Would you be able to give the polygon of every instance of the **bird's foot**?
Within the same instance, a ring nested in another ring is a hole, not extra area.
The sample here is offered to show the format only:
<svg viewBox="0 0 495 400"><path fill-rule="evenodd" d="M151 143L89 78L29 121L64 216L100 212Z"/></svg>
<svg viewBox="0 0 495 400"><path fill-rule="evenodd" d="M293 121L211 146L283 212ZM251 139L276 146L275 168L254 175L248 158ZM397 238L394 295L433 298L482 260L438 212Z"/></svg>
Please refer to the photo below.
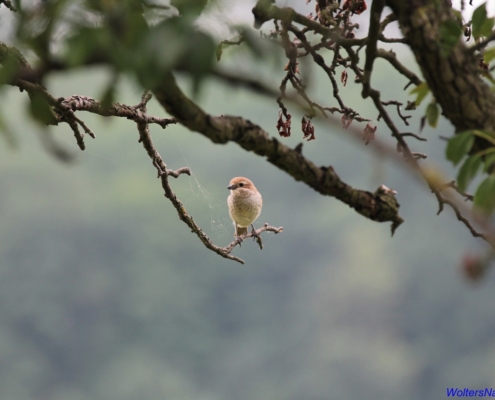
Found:
<svg viewBox="0 0 495 400"><path fill-rule="evenodd" d="M260 248L260 250L263 249L263 246L261 237L256 231L253 225L251 223L252 229L251 233L253 236L253 240L255 240L258 244Z"/></svg>
<svg viewBox="0 0 495 400"><path fill-rule="evenodd" d="M253 236L253 240L259 240L261 239L259 234L256 231L256 230L252 224L251 225L252 229L251 233Z"/></svg>
<svg viewBox="0 0 495 400"><path fill-rule="evenodd" d="M244 241L242 237L243 236L236 236L236 240L239 246L240 247L241 247L241 243Z"/></svg>

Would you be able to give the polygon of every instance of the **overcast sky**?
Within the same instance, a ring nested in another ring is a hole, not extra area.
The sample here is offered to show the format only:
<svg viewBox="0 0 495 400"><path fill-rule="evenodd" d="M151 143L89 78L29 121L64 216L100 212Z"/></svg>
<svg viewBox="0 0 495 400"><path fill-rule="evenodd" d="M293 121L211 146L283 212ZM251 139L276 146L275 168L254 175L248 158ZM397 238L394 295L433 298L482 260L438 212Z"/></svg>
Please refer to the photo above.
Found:
<svg viewBox="0 0 495 400"><path fill-rule="evenodd" d="M464 14L465 18L469 18L476 7L480 5L480 4L487 3L487 7L488 13L491 16L495 16L495 1L493 0L473 0L472 2L473 6L469 6L469 0L465 0L466 8L464 12ZM461 1L459 0L453 0L453 4L455 8L460 8Z"/></svg>

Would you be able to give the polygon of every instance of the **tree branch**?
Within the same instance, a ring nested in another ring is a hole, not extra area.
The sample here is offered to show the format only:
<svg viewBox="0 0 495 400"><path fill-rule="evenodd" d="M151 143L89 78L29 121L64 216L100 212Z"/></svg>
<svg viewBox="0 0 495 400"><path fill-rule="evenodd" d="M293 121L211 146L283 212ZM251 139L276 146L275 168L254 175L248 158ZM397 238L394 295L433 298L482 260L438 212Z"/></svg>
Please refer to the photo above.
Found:
<svg viewBox="0 0 495 400"><path fill-rule="evenodd" d="M447 21L455 21L450 0L441 0L434 2L427 0L404 1L400 0L386 0L386 3L398 17L400 27L409 45L415 56L424 77L436 100L442 108L442 114L452 122L457 132L475 129L494 131L495 127L495 96L480 75L476 56L465 45L460 39L447 54L442 47L440 29L441 25ZM484 139L476 138L473 152L493 146Z"/></svg>
<svg viewBox="0 0 495 400"><path fill-rule="evenodd" d="M103 105L101 102L86 96L73 95L67 98L61 98L61 103L74 111L85 111L97 114L106 117L110 116L123 117L140 123L153 124L157 124L163 128L166 128L169 124L173 124L177 123L177 120L173 118L161 118L149 115L145 112L143 112L139 104L136 106L129 106L125 104L117 103L113 103L109 105Z"/></svg>
<svg viewBox="0 0 495 400"><path fill-rule="evenodd" d="M289 174L298 181L302 181L320 193L337 198L356 210L360 214L372 220L380 222L392 222L392 233L403 221L399 214L399 205L394 195L389 193L384 195L377 192L373 193L355 189L340 180L332 167L318 167L299 152L284 145L274 138L270 138L267 132L250 121L239 117L227 116L214 117L206 113L198 106L185 96L176 83L171 73L161 86L153 91L160 104L183 125L208 137L212 142L224 144L233 141L243 148L264 157L271 163Z"/></svg>
<svg viewBox="0 0 495 400"><path fill-rule="evenodd" d="M404 66L397 58L395 53L391 50L389 51L382 49L377 49L376 53L376 57L385 59L400 73L406 77L411 82L416 86L422 83L421 79L415 74Z"/></svg>
<svg viewBox="0 0 495 400"><path fill-rule="evenodd" d="M376 58L377 44L380 32L380 19L384 6L384 0L374 0L371 7L370 14L370 24L368 34L368 40L366 48L366 58L362 82L363 89L362 90L362 97L367 98L370 94L370 82L373 65L375 58Z"/></svg>
<svg viewBox="0 0 495 400"><path fill-rule="evenodd" d="M495 41L495 31L493 31L490 35L483 40L470 47L468 51L473 52L484 49L490 42Z"/></svg>
<svg viewBox="0 0 495 400"><path fill-rule="evenodd" d="M171 187L169 181L169 176L177 178L182 174L191 175L189 168L185 167L179 169L175 171L168 169L160 154L159 154L154 145L149 130L148 122L138 121L137 126L140 136L140 140L152 161L153 166L156 168L164 190L165 196L172 204L176 210L180 218L198 237L207 248L220 255L225 258L244 264L244 260L230 254L234 247L240 244L240 240L236 239L232 243L225 247L216 246L188 213L185 208L184 204L178 199ZM270 231L276 233L284 231L282 227L277 228L266 225L256 231L258 235L265 231ZM252 237L252 233L242 236L242 239ZM139 108L146 113L146 105L143 105ZM263 248L261 241L261 237L258 237L260 248Z"/></svg>
<svg viewBox="0 0 495 400"><path fill-rule="evenodd" d="M3 4L9 9L13 12L17 12L17 10L13 5L11 1L12 0L0 0L0 7L2 3Z"/></svg>

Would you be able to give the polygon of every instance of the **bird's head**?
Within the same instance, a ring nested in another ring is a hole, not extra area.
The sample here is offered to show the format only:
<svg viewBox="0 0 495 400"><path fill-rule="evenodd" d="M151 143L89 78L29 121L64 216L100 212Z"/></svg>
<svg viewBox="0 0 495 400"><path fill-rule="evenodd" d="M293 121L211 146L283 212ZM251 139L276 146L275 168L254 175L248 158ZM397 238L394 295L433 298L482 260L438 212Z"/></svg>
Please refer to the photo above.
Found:
<svg viewBox="0 0 495 400"><path fill-rule="evenodd" d="M252 181L246 178L242 177L234 177L230 182L229 186L227 187L231 192L234 196L249 196L254 192L258 192Z"/></svg>

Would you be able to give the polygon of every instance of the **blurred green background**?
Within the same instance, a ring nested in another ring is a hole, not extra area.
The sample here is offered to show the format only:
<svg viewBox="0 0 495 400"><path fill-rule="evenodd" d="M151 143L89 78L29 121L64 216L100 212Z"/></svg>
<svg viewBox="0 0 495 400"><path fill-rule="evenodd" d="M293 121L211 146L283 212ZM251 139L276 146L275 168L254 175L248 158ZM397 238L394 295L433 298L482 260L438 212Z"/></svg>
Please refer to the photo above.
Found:
<svg viewBox="0 0 495 400"><path fill-rule="evenodd" d="M54 399L93 400L176 399L217 400L432 399L445 398L447 387L478 389L495 386L495 304L492 273L477 286L465 281L458 267L465 251L483 248L448 210L438 217L436 200L421 183L338 128L317 124L316 141L305 143L303 153L319 165L332 165L343 180L358 188L373 191L382 183L396 190L405 222L391 239L389 225L369 221L333 198L323 197L256 156L232 144L221 146L178 126L150 127L153 139L169 168L190 167L194 175L171 181L174 189L188 210L218 246L230 243L234 231L226 207L228 181L239 174L253 180L264 197L264 209L256 225L285 226L282 235L264 234L264 250L249 241L233 251L247 262L244 266L209 252L179 219L171 204L165 199L156 172L139 142L134 122L77 113L98 136L94 141L86 137L87 151L80 153L68 125L49 130L57 142L74 153L76 161L69 165L56 160L43 146L48 132L27 117L27 96L12 88L2 88L1 110L18 144L14 150L3 140L0 150L0 398L8 400ZM205 83L197 100L209 113L243 115L276 136L277 102L210 80ZM84 95L100 97L110 74L97 69L51 77L47 84L54 96ZM411 143L415 151L424 151L449 173L447 162L441 162L445 144L437 136L452 134L445 120L436 131L424 131L429 143ZM374 84L390 99L406 83L379 62ZM118 85L118 101L137 105L142 92L129 80ZM342 91L345 98L365 116L376 117L376 110L363 108L358 89L351 84ZM329 82L316 78L313 83L322 102L330 98ZM293 147L302 140L298 115L294 113L293 137L281 140ZM274 84L283 76L276 64L259 73L272 76ZM165 116L153 99L149 105L149 114ZM387 141L389 135L380 123L377 138ZM192 85L184 76L179 81L186 90ZM418 131L418 120L410 130Z"/></svg>

